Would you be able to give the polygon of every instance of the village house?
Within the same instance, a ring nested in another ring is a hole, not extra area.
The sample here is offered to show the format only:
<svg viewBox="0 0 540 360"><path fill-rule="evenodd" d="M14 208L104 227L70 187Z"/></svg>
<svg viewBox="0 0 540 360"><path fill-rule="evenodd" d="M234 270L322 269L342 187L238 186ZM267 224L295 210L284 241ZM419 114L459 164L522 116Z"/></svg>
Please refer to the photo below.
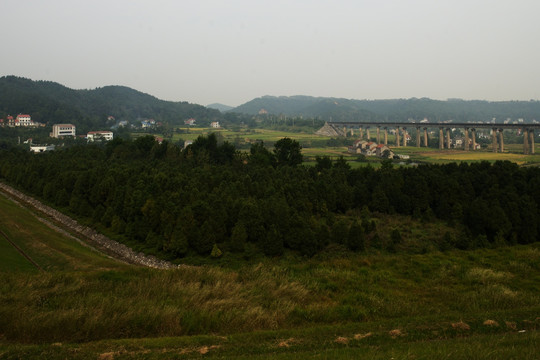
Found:
<svg viewBox="0 0 540 360"><path fill-rule="evenodd" d="M220 128L220 126L219 122L215 121L213 123L212 121L210 125L211 127L212 128Z"/></svg>
<svg viewBox="0 0 540 360"><path fill-rule="evenodd" d="M394 154L390 149L389 147L383 144L380 144L376 146L376 156L381 157L393 158Z"/></svg>
<svg viewBox="0 0 540 360"><path fill-rule="evenodd" d="M26 114L18 114L15 120L15 126L23 126L27 127L29 126L33 126L34 124L31 119L31 116Z"/></svg>
<svg viewBox="0 0 540 360"><path fill-rule="evenodd" d="M75 137L76 135L76 129L75 125L69 124L54 124L52 128L52 132L50 133L50 137L57 138L65 137L66 136L70 136Z"/></svg>
<svg viewBox="0 0 540 360"><path fill-rule="evenodd" d="M194 126L196 121L194 118L191 118L184 121L184 123L185 125Z"/></svg>

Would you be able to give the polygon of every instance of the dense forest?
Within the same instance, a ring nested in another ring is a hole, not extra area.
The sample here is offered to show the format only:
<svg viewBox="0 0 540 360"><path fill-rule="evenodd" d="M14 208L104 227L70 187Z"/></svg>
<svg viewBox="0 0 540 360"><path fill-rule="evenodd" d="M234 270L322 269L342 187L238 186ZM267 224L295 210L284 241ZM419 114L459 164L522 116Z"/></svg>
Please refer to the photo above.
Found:
<svg viewBox="0 0 540 360"><path fill-rule="evenodd" d="M354 251L363 251L372 247L394 252L400 240L400 233L380 234L372 214L401 214L425 221L444 221L460 229L460 236L447 239L451 246L463 249L507 243L530 243L536 241L540 232L539 210L540 200L540 167L520 167L510 162L434 165L394 168L388 159L378 171L369 166L353 170L342 160L332 161L326 157L318 158L315 166L303 166L301 148L297 141L286 138L276 142L272 150L260 143L254 144L248 153L239 152L230 142L219 143L215 135L201 136L184 150L169 142L157 143L151 135L133 140L116 139L104 145L81 145L43 154L33 154L15 147L0 150L0 178L57 207L76 215L80 219L130 242L174 258L195 254L206 255L223 251L242 253L249 247L270 256L278 256L288 249L310 257L332 243L340 244Z"/></svg>

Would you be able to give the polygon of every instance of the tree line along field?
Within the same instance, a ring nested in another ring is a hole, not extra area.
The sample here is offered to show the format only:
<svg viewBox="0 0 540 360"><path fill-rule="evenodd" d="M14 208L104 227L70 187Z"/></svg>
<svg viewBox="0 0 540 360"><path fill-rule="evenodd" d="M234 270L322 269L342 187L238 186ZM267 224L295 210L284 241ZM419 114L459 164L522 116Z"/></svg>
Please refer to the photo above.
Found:
<svg viewBox="0 0 540 360"><path fill-rule="evenodd" d="M300 258L293 253L277 258L264 258L227 265L186 266L175 270L157 270L119 263L54 232L28 212L0 196L0 219L23 218L24 229L14 220L3 221L2 228L45 270L17 267L0 269L2 280L0 296L0 358L96 358L143 359L208 357L213 358L279 359L325 357L340 359L362 356L370 358L439 358L534 359L538 348L540 257L539 244L463 251L451 250L426 254L351 253L342 249L330 249L310 259Z"/></svg>

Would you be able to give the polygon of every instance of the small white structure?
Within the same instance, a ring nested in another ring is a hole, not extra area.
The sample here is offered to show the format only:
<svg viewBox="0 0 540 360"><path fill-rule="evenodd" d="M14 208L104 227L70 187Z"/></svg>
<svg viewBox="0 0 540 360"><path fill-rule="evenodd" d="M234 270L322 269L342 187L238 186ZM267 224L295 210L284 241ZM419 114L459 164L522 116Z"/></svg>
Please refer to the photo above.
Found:
<svg viewBox="0 0 540 360"><path fill-rule="evenodd" d="M220 126L219 122L215 121L216 122L211 122L210 126L213 128L220 128Z"/></svg>
<svg viewBox="0 0 540 360"><path fill-rule="evenodd" d="M92 131L87 133L87 140L90 141L102 140L109 141L113 139L113 132L111 131Z"/></svg>
<svg viewBox="0 0 540 360"><path fill-rule="evenodd" d="M49 151L51 151L55 149L55 145L31 145L30 147L30 151L35 153L39 153Z"/></svg>
<svg viewBox="0 0 540 360"><path fill-rule="evenodd" d="M71 136L75 137L76 135L76 129L75 125L69 124L56 124L52 126L52 131L49 137L58 138L67 136Z"/></svg>

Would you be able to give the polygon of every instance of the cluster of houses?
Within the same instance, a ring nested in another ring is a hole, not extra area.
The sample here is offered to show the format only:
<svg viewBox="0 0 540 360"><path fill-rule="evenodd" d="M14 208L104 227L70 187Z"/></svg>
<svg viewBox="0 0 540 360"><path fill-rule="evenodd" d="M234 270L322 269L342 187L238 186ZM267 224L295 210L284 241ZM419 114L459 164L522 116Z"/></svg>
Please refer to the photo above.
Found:
<svg viewBox="0 0 540 360"><path fill-rule="evenodd" d="M355 154L361 154L367 156L373 156L389 158L393 158L395 154L387 145L382 144L378 144L375 142L363 140L358 140L354 141L353 145L348 147L348 152Z"/></svg>
<svg viewBox="0 0 540 360"><path fill-rule="evenodd" d="M190 126L195 126L196 124L196 120L193 118L191 118L184 121L184 124ZM213 121L215 122L211 122L210 125L211 128L215 128L217 129L221 127L218 121Z"/></svg>
<svg viewBox="0 0 540 360"><path fill-rule="evenodd" d="M31 116L26 114L20 114L15 117L8 115L5 120L2 118L0 118L0 126L5 127L3 126L14 127L43 127L46 125L41 123L32 121Z"/></svg>

